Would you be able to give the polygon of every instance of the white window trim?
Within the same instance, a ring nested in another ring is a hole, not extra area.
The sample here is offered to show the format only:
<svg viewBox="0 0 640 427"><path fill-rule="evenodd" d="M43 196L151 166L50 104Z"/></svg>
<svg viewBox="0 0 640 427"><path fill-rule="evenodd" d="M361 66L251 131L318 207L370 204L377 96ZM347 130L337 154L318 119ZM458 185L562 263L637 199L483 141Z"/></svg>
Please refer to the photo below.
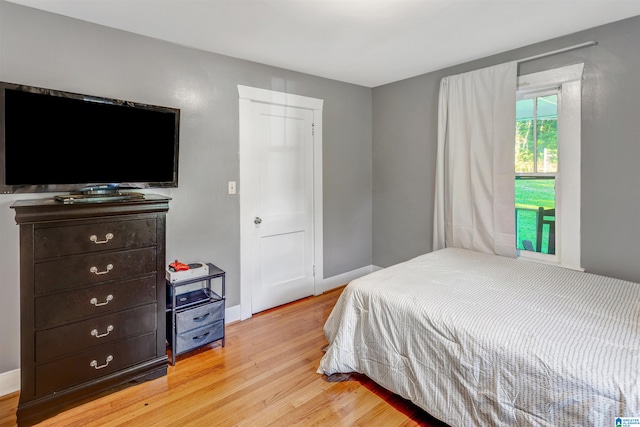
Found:
<svg viewBox="0 0 640 427"><path fill-rule="evenodd" d="M536 92L551 88L560 88L558 118L559 116L558 138L561 142L558 146L559 172L556 179L556 205L558 214L556 218L556 255L541 254L528 251L517 251L517 256L535 261L553 264L568 268L582 271L580 248L580 212L581 202L580 195L581 171L580 167L581 161L581 85L584 63L573 65L518 77L517 89L519 95L531 92Z"/></svg>

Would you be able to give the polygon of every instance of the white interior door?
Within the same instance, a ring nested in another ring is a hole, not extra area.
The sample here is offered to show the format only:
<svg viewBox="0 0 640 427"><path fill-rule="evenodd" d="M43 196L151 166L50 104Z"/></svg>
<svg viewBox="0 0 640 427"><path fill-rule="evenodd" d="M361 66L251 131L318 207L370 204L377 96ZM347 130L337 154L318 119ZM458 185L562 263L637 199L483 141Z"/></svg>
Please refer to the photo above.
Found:
<svg viewBox="0 0 640 427"><path fill-rule="evenodd" d="M242 253L243 273L248 274L251 285L251 312L255 313L314 294L313 159L313 110L254 102L249 105L250 126L246 128L241 144L241 189Z"/></svg>

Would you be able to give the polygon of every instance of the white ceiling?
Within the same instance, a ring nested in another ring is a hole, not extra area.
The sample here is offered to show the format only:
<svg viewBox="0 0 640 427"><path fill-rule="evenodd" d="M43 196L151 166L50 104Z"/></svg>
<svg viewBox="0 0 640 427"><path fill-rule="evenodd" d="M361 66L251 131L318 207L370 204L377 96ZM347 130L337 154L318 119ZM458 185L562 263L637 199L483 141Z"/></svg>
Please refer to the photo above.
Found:
<svg viewBox="0 0 640 427"><path fill-rule="evenodd" d="M208 51L364 86L373 87L498 53L640 14L640 0L8 0L27 6Z"/></svg>

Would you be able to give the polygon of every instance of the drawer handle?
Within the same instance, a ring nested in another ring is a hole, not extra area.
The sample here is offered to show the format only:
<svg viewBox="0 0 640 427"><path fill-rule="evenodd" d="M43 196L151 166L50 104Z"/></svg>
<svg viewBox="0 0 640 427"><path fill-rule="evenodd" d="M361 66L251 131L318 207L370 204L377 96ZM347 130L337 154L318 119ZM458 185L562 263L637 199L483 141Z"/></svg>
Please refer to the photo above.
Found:
<svg viewBox="0 0 640 427"><path fill-rule="evenodd" d="M114 356L110 355L106 358L106 363L103 365L98 365L98 364L97 360L93 360L90 362L90 366L97 370L100 369L107 367L112 360L113 362L113 357Z"/></svg>
<svg viewBox="0 0 640 427"><path fill-rule="evenodd" d="M205 338L209 335L210 332L205 332L204 334L191 338L195 341L201 340Z"/></svg>
<svg viewBox="0 0 640 427"><path fill-rule="evenodd" d="M108 241L114 238L114 234L112 233L107 233L105 236L105 240L99 241L97 235L91 235L88 239L96 244L104 244L108 243Z"/></svg>
<svg viewBox="0 0 640 427"><path fill-rule="evenodd" d="M97 298L92 298L89 303L97 307L106 305L111 301L113 300L114 296L110 294L106 297L106 301L102 303L98 303L98 302Z"/></svg>
<svg viewBox="0 0 640 427"><path fill-rule="evenodd" d="M106 333L102 334L99 334L97 329L93 329L90 334L93 336L97 338L101 338L106 336L109 335L110 332L114 330L114 326L113 325L109 325L106 330Z"/></svg>
<svg viewBox="0 0 640 427"><path fill-rule="evenodd" d="M199 322L200 322L207 318L210 314L211 313L207 313L203 315L192 319L194 320L192 321Z"/></svg>
<svg viewBox="0 0 640 427"><path fill-rule="evenodd" d="M109 273L113 268L113 264L108 264L105 271L98 271L98 269L95 265L90 268L90 272L96 275L103 275Z"/></svg>

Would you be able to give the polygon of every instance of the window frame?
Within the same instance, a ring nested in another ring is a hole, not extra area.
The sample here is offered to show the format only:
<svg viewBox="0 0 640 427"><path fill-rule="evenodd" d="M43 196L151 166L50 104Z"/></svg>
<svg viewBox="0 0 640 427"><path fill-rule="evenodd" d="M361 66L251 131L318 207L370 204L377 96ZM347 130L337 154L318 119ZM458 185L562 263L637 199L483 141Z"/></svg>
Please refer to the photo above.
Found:
<svg viewBox="0 0 640 427"><path fill-rule="evenodd" d="M558 162L556 172L538 172L537 159L537 143L534 143L533 162L533 166L534 172L514 172L514 179L521 177L544 178L553 178L555 185L554 196L555 194L555 207L558 208L558 184L561 168L561 160L558 152ZM559 134L559 130L561 121L560 114L562 102L561 87L555 87L551 88L545 87L539 90L529 90L523 93L518 91L516 98L517 101L528 99L534 99L551 95L556 95L558 107L558 151L561 144L561 140ZM558 246L559 248L558 236L560 227L558 217L556 215L555 226L556 254L549 254L518 249L518 256L525 258L529 258L534 260L551 264L559 264ZM535 131L534 138L535 142L537 139L537 123L533 122ZM537 101L533 103L536 106ZM518 246L518 241L515 245Z"/></svg>
<svg viewBox="0 0 640 427"><path fill-rule="evenodd" d="M585 63L572 65L517 77L517 99L539 96L547 91L558 90L558 170L555 174L556 178L556 255L543 254L524 250L516 250L516 257L551 264L582 271L580 251L580 195L581 171L580 167L581 125L581 82ZM516 173L514 168L514 180L517 175L535 176L535 174Z"/></svg>
<svg viewBox="0 0 640 427"><path fill-rule="evenodd" d="M519 101L527 99L533 99L553 95L557 95L558 111L560 111L561 101L561 92L559 87L554 88L547 88L537 91L518 92L516 95L516 101ZM535 124L534 143L533 164L534 172L515 172L516 176L525 176L529 177L542 176L555 176L559 170L559 161L558 164L558 170L555 172L538 172L537 157L537 138L537 124ZM537 103L535 104L537 108Z"/></svg>

